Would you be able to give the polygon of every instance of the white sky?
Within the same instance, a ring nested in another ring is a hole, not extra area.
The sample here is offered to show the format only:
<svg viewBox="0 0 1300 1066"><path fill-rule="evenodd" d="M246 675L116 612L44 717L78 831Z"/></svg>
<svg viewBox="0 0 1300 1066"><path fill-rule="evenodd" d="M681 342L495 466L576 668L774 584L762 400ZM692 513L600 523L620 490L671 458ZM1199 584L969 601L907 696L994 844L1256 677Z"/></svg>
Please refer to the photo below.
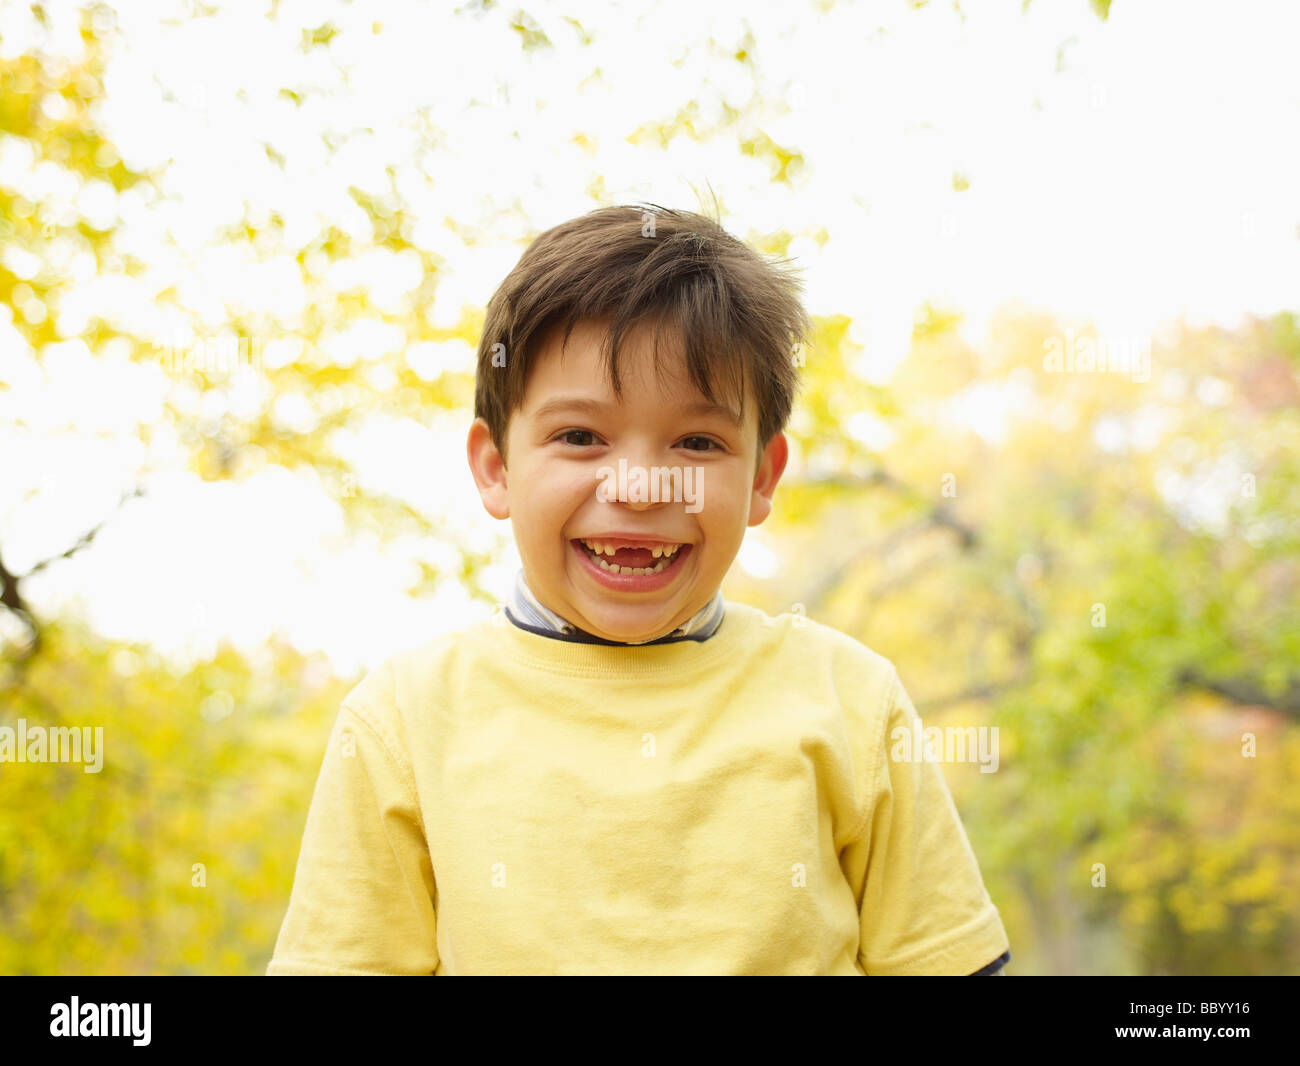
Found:
<svg viewBox="0 0 1300 1066"><path fill-rule="evenodd" d="M117 5L123 41L110 70L102 120L130 167L164 168L161 201L114 197L102 182L81 186L0 133L0 181L58 217L121 221L119 246L151 264L144 284L94 277L70 249L63 269L86 280L62 311L68 323L106 306L138 334L185 343L152 295L174 283L186 305L215 328L231 307L266 312L291 331L305 295L291 256L326 221L364 237L369 229L347 186L383 193L390 164L418 222L413 239L445 260L432 321L452 325L464 306L483 305L533 233L597 206L589 190L602 181L603 202L646 200L694 209L707 182L721 196L725 225L740 237L791 231L813 313L850 313L870 376L884 381L903 354L915 312L926 300L964 311L968 340L979 345L990 311L1008 299L1092 322L1112 338L1140 338L1178 319L1233 325L1241 315L1295 307L1300 275L1300 6L1279 1L1117 0L1105 24L1080 2L990 0L912 10L906 3L758 5L721 11L694 2L525 4L556 47L522 53L507 10L451 16L437 3L283 1L273 22L262 4L232 4L201 22L181 17L183 6L141 0ZM30 581L27 594L42 611L79 610L110 636L151 640L176 655L204 655L223 634L252 650L277 628L349 670L484 610L450 587L435 602L413 603L402 592L408 552L344 542L337 508L309 486L279 472L239 485L205 485L176 470L179 453L163 439L146 455L133 430L167 395L162 372L66 344L35 371L16 333L0 322L0 548L18 571L76 541L147 468L149 497L128 504L90 550ZM442 504L458 535L506 548L493 583L504 594L515 564L506 528L483 515L462 457L467 413L446 421L367 435L356 444L363 478ZM746 111L750 125L808 161L793 187L770 183L766 164L741 154L734 136L633 145L627 138L644 123L667 120L694 102L696 130L708 130L726 105ZM325 270L319 284L341 288L362 277L383 307L419 282L411 263L381 251ZM244 217L284 216L290 246L247 257L218 241L218 229ZM402 347L401 334L359 322L322 344L361 360ZM30 48L26 4L0 1L0 55ZM322 50L299 51L300 30L331 21L341 30L329 47L346 80ZM456 347L407 353L416 368L465 364ZM51 4L55 24L72 49L70 4ZM751 33L752 68L727 59ZM771 568L760 538L742 563ZM3 261L19 275L34 268L9 247ZM308 94L302 108L276 95L286 85ZM565 15L578 20L595 41L583 49ZM40 430L39 441L11 427L19 416ZM286 157L284 171L268 162L263 141ZM326 131L343 146L332 159L321 144ZM824 226L831 238L821 250L809 237ZM969 190L953 192L954 171L969 179Z"/></svg>

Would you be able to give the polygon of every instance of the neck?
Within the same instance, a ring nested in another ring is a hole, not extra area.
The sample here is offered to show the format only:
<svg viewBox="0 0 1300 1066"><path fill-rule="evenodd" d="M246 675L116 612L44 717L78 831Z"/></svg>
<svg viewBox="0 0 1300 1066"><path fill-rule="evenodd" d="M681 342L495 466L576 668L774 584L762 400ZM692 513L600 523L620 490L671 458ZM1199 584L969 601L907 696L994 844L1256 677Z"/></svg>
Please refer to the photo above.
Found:
<svg viewBox="0 0 1300 1066"><path fill-rule="evenodd" d="M515 625L538 634L572 642L602 644L618 646L633 646L681 640L703 641L709 639L718 629L725 613L724 601L720 590L716 592L710 602L683 623L664 635L640 641L614 641L594 635L575 625L542 603L531 590L521 569L518 573L512 595L507 607L507 615Z"/></svg>

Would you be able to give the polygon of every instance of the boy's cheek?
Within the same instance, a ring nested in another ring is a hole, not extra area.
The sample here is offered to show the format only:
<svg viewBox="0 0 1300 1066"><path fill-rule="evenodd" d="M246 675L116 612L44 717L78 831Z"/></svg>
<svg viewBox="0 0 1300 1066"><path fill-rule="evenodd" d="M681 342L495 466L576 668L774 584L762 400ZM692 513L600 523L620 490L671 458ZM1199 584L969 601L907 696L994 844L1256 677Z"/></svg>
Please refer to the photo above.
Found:
<svg viewBox="0 0 1300 1066"><path fill-rule="evenodd" d="M552 501L563 499L569 503L578 502L584 497L589 496L594 499L599 481L595 466L556 461L535 463L523 473L533 491L545 493Z"/></svg>
<svg viewBox="0 0 1300 1066"><path fill-rule="evenodd" d="M750 489L747 483L739 483L733 480L724 482L716 477L711 485L707 475L700 487L699 501L702 506L699 517L703 520L730 524L735 515L747 508L750 494Z"/></svg>

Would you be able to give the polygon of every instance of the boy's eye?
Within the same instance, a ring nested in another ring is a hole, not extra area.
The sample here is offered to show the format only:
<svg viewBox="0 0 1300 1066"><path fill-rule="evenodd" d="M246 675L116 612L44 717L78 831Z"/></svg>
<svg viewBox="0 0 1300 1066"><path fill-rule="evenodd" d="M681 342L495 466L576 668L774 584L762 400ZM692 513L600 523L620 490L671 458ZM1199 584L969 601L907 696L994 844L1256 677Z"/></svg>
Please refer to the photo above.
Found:
<svg viewBox="0 0 1300 1066"><path fill-rule="evenodd" d="M689 450L707 450L720 447L717 442L710 438L702 436L690 436L682 439L681 444Z"/></svg>
<svg viewBox="0 0 1300 1066"><path fill-rule="evenodd" d="M566 443L577 446L586 446L595 443L596 439L595 434L588 430L576 429L563 431L553 439L563 441Z"/></svg>

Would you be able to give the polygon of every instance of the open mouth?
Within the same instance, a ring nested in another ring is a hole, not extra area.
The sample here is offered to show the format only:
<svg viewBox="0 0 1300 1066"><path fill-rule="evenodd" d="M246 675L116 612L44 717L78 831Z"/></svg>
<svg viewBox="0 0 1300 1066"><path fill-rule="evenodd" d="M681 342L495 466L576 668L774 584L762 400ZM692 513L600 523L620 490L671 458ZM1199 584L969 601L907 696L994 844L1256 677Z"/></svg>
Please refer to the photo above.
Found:
<svg viewBox="0 0 1300 1066"><path fill-rule="evenodd" d="M615 541L596 538L581 538L573 541L597 567L605 572L614 575L641 577L662 573L670 567L684 554L683 549L689 550L689 545L679 543L652 541L637 543L621 539Z"/></svg>

